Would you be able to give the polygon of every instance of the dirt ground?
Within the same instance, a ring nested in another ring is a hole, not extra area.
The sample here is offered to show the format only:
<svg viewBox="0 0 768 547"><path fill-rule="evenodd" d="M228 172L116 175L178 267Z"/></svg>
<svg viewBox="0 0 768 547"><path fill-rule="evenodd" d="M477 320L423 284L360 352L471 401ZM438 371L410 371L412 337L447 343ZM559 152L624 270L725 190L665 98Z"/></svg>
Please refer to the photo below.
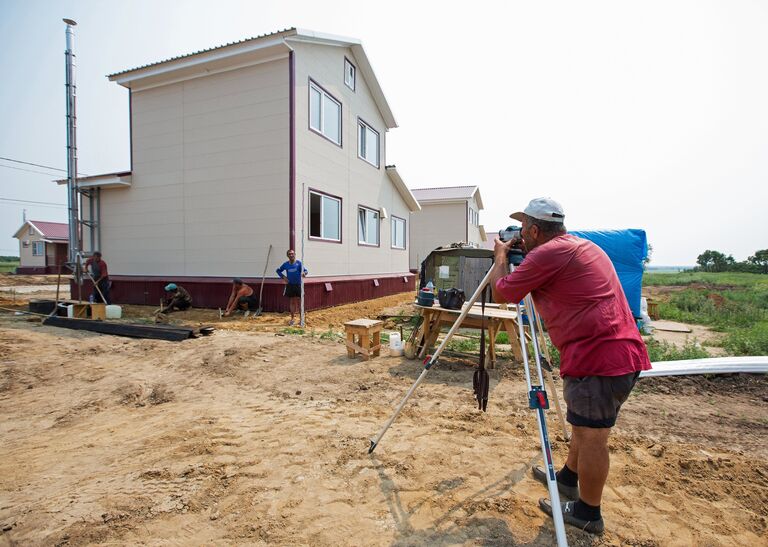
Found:
<svg viewBox="0 0 768 547"><path fill-rule="evenodd" d="M547 490L530 478L530 468L541 459L536 420L527 402L521 365L505 359L491 373L491 394L487 413L477 412L472 393L472 362L446 359L433 369L375 451L368 456L369 439L376 435L422 369L420 362L385 355L367 362L347 358L342 342L326 332L353 318L409 313L410 293L308 314L306 335L287 334L285 315L219 319L216 311L198 310L172 317L172 322L215 325L214 335L180 342L137 340L41 326L39 318L0 312L0 545L171 544L321 545L554 545L552 523L536 506ZM608 531L601 538L568 528L570 545L768 545L768 386L765 377L746 376L644 379L626 404L610 442L612 468L602 505ZM561 466L567 448L552 412L549 423L556 464ZM127 319L149 321L151 309L126 306Z"/></svg>

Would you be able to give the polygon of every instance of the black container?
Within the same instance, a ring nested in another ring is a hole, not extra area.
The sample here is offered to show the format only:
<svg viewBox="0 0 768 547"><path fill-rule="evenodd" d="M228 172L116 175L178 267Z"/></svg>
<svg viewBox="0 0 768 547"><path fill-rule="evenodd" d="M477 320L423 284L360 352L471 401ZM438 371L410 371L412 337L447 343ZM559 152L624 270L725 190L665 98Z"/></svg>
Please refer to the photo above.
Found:
<svg viewBox="0 0 768 547"><path fill-rule="evenodd" d="M434 303L435 296L433 292L426 290L422 290L418 292L417 301L418 305L425 307L433 307Z"/></svg>
<svg viewBox="0 0 768 547"><path fill-rule="evenodd" d="M47 315L54 311L56 307L56 302L53 300L33 299L29 301L28 308L30 312Z"/></svg>

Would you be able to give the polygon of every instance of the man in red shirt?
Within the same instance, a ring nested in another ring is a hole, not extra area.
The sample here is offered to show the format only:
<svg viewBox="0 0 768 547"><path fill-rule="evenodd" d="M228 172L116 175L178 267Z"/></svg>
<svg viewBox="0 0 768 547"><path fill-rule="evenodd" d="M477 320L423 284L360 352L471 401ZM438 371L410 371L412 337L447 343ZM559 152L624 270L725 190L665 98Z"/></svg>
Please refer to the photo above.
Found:
<svg viewBox="0 0 768 547"><path fill-rule="evenodd" d="M91 257L87 259L84 266L86 273L90 267L90 274L94 282L93 295L93 302L103 302L106 304L111 304L110 292L111 284L109 277L108 270L106 262L102 259L102 255L100 251L95 251ZM102 294L104 297L102 300Z"/></svg>
<svg viewBox="0 0 768 547"><path fill-rule="evenodd" d="M495 301L518 303L530 292L553 342L560 352L560 373L564 382L564 396L567 406L567 419L573 429L566 463L557 474L558 489L569 501L561 504L565 522L592 533L603 533L604 527L600 506L603 488L609 472L608 438L622 404L626 401L641 371L651 368L646 348L637 328L614 268L608 256L595 243L566 234L562 206L551 198L536 198L523 211L509 215L522 223L521 239L505 242L495 240L493 272L490 279ZM522 246L528 252L522 264L507 275L507 254L513 246ZM534 478L546 484L546 472L538 466L533 469ZM552 514L551 502L542 498L538 503L547 514Z"/></svg>

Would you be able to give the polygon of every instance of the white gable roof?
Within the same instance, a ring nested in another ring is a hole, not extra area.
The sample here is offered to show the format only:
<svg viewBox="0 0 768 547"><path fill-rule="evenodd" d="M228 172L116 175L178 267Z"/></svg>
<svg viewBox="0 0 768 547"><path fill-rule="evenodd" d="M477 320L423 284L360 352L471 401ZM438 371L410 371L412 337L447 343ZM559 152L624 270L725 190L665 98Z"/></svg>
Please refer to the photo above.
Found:
<svg viewBox="0 0 768 547"><path fill-rule="evenodd" d="M484 209L478 186L453 186L451 187L440 187L412 189L413 194L420 203L459 201L472 199L475 195L480 210Z"/></svg>
<svg viewBox="0 0 768 547"><path fill-rule="evenodd" d="M397 170L395 165L390 165L385 167L386 173L398 192L405 202L411 212L421 211L421 207L418 201L413 194L408 188Z"/></svg>
<svg viewBox="0 0 768 547"><path fill-rule="evenodd" d="M384 119L388 129L397 127L397 123L377 79L360 40L302 29L291 28L168 59L112 74L108 78L127 88L135 90L149 88L243 67L283 57L292 50L289 42L294 41L350 48L358 64L357 68L367 83L373 98Z"/></svg>

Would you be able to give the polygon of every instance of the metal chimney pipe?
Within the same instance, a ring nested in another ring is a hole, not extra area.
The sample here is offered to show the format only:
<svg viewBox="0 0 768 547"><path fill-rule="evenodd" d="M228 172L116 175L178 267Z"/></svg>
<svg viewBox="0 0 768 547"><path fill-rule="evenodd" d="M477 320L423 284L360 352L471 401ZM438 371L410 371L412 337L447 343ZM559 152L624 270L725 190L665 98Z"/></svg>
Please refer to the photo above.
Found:
<svg viewBox="0 0 768 547"><path fill-rule="evenodd" d="M77 163L76 122L76 105L75 56L73 51L74 37L74 27L78 24L70 19L62 19L66 24L66 48L65 52L66 66L66 109L67 131L67 173L68 207L69 262L74 265L77 261L80 251L80 232L78 208Z"/></svg>

